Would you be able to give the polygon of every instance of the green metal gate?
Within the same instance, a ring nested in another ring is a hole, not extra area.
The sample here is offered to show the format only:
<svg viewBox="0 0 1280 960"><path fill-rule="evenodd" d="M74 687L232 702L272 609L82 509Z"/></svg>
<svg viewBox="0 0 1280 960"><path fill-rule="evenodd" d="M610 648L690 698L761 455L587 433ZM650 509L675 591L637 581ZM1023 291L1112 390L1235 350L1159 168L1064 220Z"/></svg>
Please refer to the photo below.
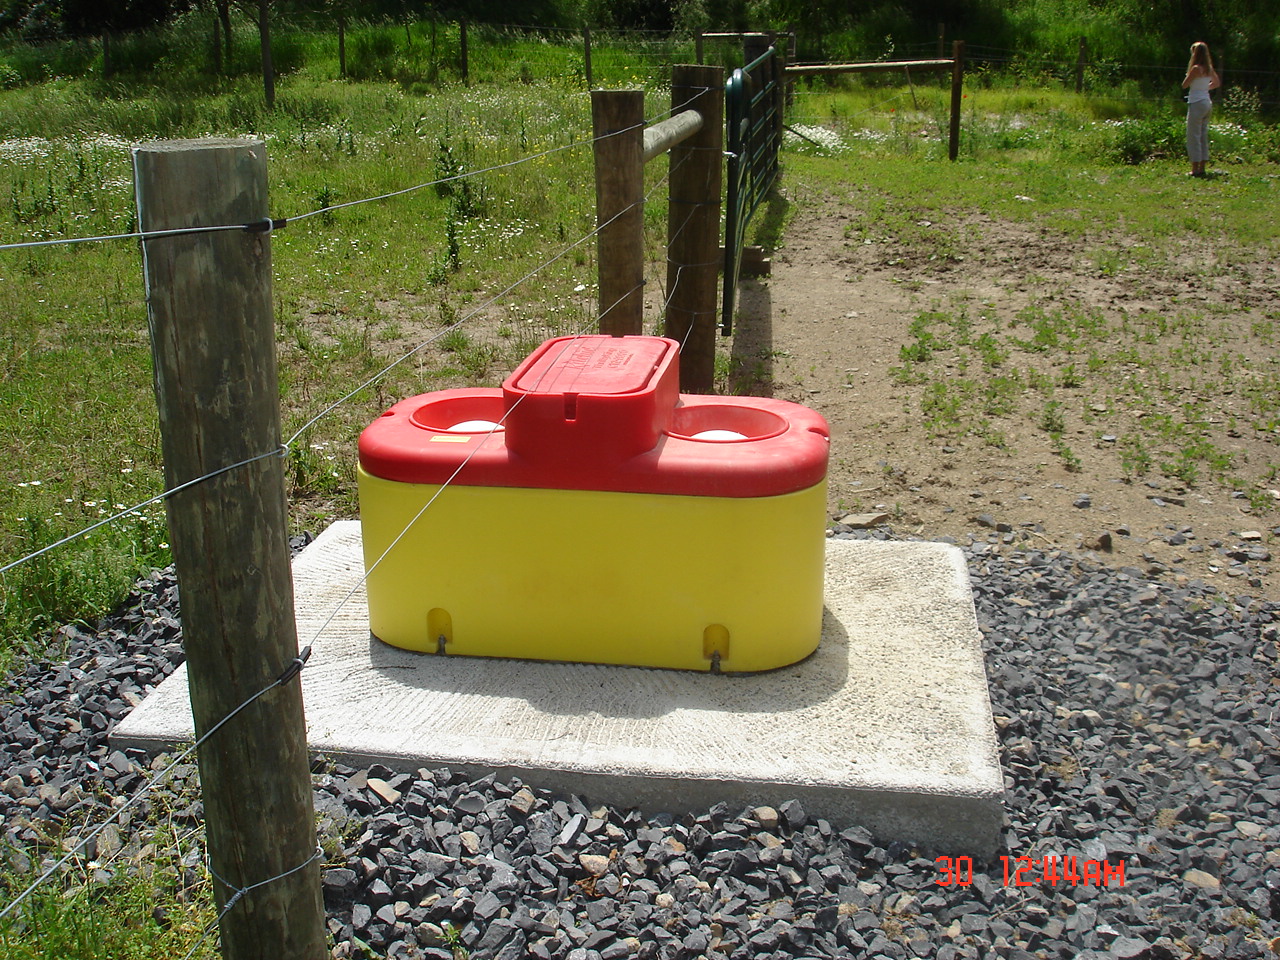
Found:
<svg viewBox="0 0 1280 960"><path fill-rule="evenodd" d="M724 274L722 309L722 334L731 334L737 285L747 227L753 215L767 195L778 175L782 125L782 86L776 47L770 46L763 54L733 73L726 86L725 114L727 130L727 183Z"/></svg>

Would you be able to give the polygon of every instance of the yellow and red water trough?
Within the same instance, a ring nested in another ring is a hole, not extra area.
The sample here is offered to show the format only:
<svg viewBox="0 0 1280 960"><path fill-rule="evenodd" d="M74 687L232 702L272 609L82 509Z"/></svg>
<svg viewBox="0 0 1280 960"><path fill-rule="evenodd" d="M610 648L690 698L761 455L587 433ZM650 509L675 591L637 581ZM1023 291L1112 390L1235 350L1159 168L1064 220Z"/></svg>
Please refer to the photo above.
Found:
<svg viewBox="0 0 1280 960"><path fill-rule="evenodd" d="M802 660L817 647L822 631L826 482L829 430L819 413L797 404L765 398L682 395L678 390L678 343L665 338L588 336L545 341L496 389L462 389L423 394L397 403L364 431L359 442L359 494L371 633L390 645L422 652L735 672L770 670Z"/></svg>

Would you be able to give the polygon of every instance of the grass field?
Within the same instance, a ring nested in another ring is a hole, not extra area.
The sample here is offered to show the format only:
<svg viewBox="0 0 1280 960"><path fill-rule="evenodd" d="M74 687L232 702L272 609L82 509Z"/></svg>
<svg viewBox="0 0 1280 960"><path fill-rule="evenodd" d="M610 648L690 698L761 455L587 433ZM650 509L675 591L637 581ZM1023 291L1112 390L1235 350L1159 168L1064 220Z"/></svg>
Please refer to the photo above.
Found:
<svg viewBox="0 0 1280 960"><path fill-rule="evenodd" d="M466 383L494 385L542 338L593 329L595 280L594 207L588 99L572 83L413 87L376 79L342 82L304 70L281 81L276 111L266 112L250 79L172 97L157 86L104 91L90 81L61 79L0 91L0 242L111 234L135 228L129 145L144 139L257 135L268 142L273 215L292 216L526 158L527 163L478 175L451 189L432 187L302 220L274 235L275 296L285 431L288 436L394 360L408 359L307 428L291 447L289 491L294 526L315 531L334 517L355 516L354 443L360 430L398 397ZM1163 263L1171 239L1187 232L1215 238L1250 261L1274 256L1280 135L1242 107L1214 126L1215 154L1232 169L1230 180L1189 210L1172 192L1182 130L1174 105L1076 97L1055 89L1025 89L978 77L965 100L961 163L946 169L943 91L929 86L801 86L790 123L805 136L788 147L784 180L802 217L805 195L856 190L868 235L894 235L923 257L956 257L964 234L918 228L930 205L1035 225L1088 245L1100 273ZM0 564L8 562L161 491L161 468L140 260L136 242L0 251L0 430L7 456L0 470ZM50 626L96 616L121 598L137 572L169 563L163 508L152 506L4 574L0 665L44 648ZM38 897L30 922L80 938L72 949L53 937L21 938L20 957L170 957L194 923L157 928L148 918L153 905L186 917L189 907L144 878L102 889L89 874L78 894ZM977 391L997 402L1010 350L1063 351L1059 377L1097 372L1064 348L1094 337L1086 316L1028 315L1013 330L960 330L955 312L920 320L903 352L903 377L926 376L937 343L962 343ZM1231 377L1269 423L1280 425L1275 369L1234 362L1196 332L1178 362ZM661 264L666 224L661 162L649 165L653 197L646 216L651 263ZM1150 329L1106 330L1105 352L1150 356ZM1131 442L1135 459L1157 444L1161 421L1150 416ZM1026 405L1024 416L1052 429L1055 410L1046 403ZM663 114L669 94L650 86L648 114ZM1258 340L1275 345L1280 315L1257 329ZM963 416L938 396L937 417ZM1099 224L1125 241L1097 240ZM15 889L19 874L8 872L0 889Z"/></svg>

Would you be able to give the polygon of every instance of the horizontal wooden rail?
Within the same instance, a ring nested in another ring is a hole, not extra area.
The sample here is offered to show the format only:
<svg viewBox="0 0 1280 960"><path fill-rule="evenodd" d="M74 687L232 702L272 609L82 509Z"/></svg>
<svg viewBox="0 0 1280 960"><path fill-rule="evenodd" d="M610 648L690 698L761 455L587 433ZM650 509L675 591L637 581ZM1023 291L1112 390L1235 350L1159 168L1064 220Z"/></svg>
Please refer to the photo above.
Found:
<svg viewBox="0 0 1280 960"><path fill-rule="evenodd" d="M954 61L950 59L933 59L931 60L899 61L879 61L866 63L826 64L794 64L786 66L785 71L786 76L794 76L852 72L887 72L901 69L930 70L952 70Z"/></svg>
<svg viewBox="0 0 1280 960"><path fill-rule="evenodd" d="M645 129L643 137L643 162L647 163L695 134L703 128L703 119L700 113L694 110L687 110Z"/></svg>

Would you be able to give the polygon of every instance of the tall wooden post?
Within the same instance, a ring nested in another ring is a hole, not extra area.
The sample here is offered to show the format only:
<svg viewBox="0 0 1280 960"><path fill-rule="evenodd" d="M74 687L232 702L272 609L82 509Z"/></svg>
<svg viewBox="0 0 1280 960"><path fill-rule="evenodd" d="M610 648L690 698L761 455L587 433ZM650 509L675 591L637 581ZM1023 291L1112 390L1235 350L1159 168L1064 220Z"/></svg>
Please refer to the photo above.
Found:
<svg viewBox="0 0 1280 960"><path fill-rule="evenodd" d="M340 78L345 78L347 73L346 66L345 35L345 17L340 15L337 22L338 36L338 47L339 69Z"/></svg>
<svg viewBox="0 0 1280 960"><path fill-rule="evenodd" d="M1087 39L1082 36L1079 40L1079 46L1075 77L1075 92L1078 94L1082 93L1083 87L1084 71L1087 59Z"/></svg>
<svg viewBox="0 0 1280 960"><path fill-rule="evenodd" d="M950 124L949 137L949 159L955 161L958 157L962 100L963 74L964 41L958 40L953 42L953 56Z"/></svg>
<svg viewBox="0 0 1280 960"><path fill-rule="evenodd" d="M700 65L704 63L704 32L700 29L695 36L695 54L696 62Z"/></svg>
<svg viewBox="0 0 1280 960"><path fill-rule="evenodd" d="M592 51L591 36L589 27L584 25L584 72L587 89L591 91L594 87L594 83L592 61Z"/></svg>
<svg viewBox="0 0 1280 960"><path fill-rule="evenodd" d="M680 359L680 387L684 393L711 393L713 389L716 334L717 283L720 268L719 237L723 126L724 72L720 67L681 65L672 67L672 109L693 109L703 116L701 130L669 151L670 172L668 230L667 303L663 333L682 344Z"/></svg>
<svg viewBox="0 0 1280 960"><path fill-rule="evenodd" d="M230 231L146 240L143 250L166 483L170 488L277 448L281 442L271 285L270 234L265 232ZM236 890L265 883L239 897L220 922L225 960L320 960L327 954L300 683L295 677L258 698L219 730L198 750L208 848L217 902L222 908ZM279 677L298 654L287 537L283 458L273 455L194 485L167 500L170 537L180 585L183 630L195 731L198 738ZM134 164L140 228L147 231L263 221L268 212L265 144L259 141L197 140L151 143L134 149Z"/></svg>
<svg viewBox="0 0 1280 960"><path fill-rule="evenodd" d="M468 29L468 22L464 17L460 22L460 65L461 77L464 84L469 83Z"/></svg>
<svg viewBox="0 0 1280 960"><path fill-rule="evenodd" d="M601 228L597 236L600 333L618 336L643 333L643 297L644 257L643 226L643 172L644 94L641 90L613 91L592 90L591 95L593 116L595 175L597 203L597 226Z"/></svg>
<svg viewBox="0 0 1280 960"><path fill-rule="evenodd" d="M743 47L744 67L763 55L770 45L769 35L762 33L751 33L743 35Z"/></svg>
<svg viewBox="0 0 1280 960"><path fill-rule="evenodd" d="M787 44L784 39L774 35L772 41L776 54L771 64L771 76L775 85L775 132L776 144L775 151L780 150L785 129L785 117L787 98L786 66L790 62Z"/></svg>
<svg viewBox="0 0 1280 960"><path fill-rule="evenodd" d="M261 54L261 66L264 85L264 95L268 109L274 109L275 93L275 80L270 37L270 13L269 0L258 0L258 24Z"/></svg>

